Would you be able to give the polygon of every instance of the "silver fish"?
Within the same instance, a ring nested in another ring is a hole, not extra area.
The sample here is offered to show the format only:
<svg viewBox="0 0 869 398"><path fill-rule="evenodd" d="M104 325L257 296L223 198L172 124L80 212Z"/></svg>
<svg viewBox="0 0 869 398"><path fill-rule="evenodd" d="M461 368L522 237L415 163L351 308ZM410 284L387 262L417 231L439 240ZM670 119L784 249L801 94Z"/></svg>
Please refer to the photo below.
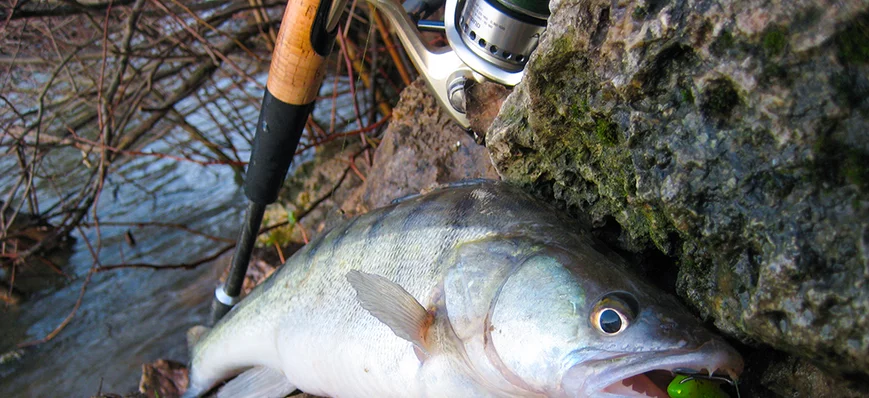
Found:
<svg viewBox="0 0 869 398"><path fill-rule="evenodd" d="M243 372L217 392L220 397L282 397L296 389L315 395L340 397L667 397L666 383L652 381L677 369L693 369L736 379L743 369L742 358L733 348L709 332L672 297L648 285L626 269L624 261L605 248L561 212L502 182L484 182L471 185L445 188L352 218L301 249L277 272L257 288L192 348L189 390L184 397L199 397L222 381Z"/></svg>

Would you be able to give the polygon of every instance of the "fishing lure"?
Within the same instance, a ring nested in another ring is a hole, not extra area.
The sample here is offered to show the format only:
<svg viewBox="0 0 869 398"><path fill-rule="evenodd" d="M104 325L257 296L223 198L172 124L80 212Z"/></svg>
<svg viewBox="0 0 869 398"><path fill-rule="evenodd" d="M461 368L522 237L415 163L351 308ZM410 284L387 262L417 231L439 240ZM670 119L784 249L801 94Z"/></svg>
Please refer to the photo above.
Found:
<svg viewBox="0 0 869 398"><path fill-rule="evenodd" d="M722 384L726 383L731 385L736 393L736 397L740 398L738 387L735 381L722 377L692 373L686 374L677 374L667 388L667 393L670 398L730 398L730 395L721 389Z"/></svg>

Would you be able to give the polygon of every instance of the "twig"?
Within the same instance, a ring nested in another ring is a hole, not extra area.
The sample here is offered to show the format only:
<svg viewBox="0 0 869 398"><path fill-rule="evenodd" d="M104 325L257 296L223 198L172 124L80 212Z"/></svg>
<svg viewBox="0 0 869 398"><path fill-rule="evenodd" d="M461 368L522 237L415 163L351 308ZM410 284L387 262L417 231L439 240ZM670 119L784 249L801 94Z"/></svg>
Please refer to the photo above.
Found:
<svg viewBox="0 0 869 398"><path fill-rule="evenodd" d="M238 167L245 166L248 162L229 159L228 157L224 160L211 160L203 161L181 156L154 152L147 152L132 150L123 150L116 147L108 146L79 136L71 131L69 137L63 140L58 140L55 138L48 139L46 145L49 144L61 146L70 145L80 149L90 151L95 149L108 151L118 154L122 154L130 156L141 156L170 159L182 162L189 162L204 166L219 165L226 165Z"/></svg>
<svg viewBox="0 0 869 398"><path fill-rule="evenodd" d="M175 229L187 232L194 235L200 236L213 241L231 243L235 241L234 239L224 238L211 235L205 233L191 228L181 224L158 222L111 222L103 221L99 223L101 226L120 227L139 227L137 228L153 227ZM82 223L82 227L93 227L96 225L92 223Z"/></svg>
<svg viewBox="0 0 869 398"><path fill-rule="evenodd" d="M87 273L76 302L72 310L62 322L51 332L41 339L34 340L18 344L16 348L24 348L42 344L51 340L59 334L73 319L81 305L88 285L95 270L98 264L97 255L83 231L79 230L89 250L94 258L94 263Z"/></svg>
<svg viewBox="0 0 869 398"><path fill-rule="evenodd" d="M259 89L264 90L265 86L242 70L236 63L224 55L223 51L213 49L204 38L176 15L170 12L166 6L159 0L150 0L156 5L174 17L182 26L186 30L192 35L204 43L210 53L216 56L231 66L239 75L247 78L249 82L257 86ZM243 46L242 42L236 38L232 38L231 40L236 47ZM218 63L216 59L214 63Z"/></svg>
<svg viewBox="0 0 869 398"><path fill-rule="evenodd" d="M119 6L128 5L135 0L111 0L99 3L87 4L82 4L78 2L72 2L72 5L47 8L39 8L30 10L20 8L16 6L11 7L11 10L6 10L0 11L0 17L6 18L8 23L9 20L39 17L67 16L79 13L97 13L113 6ZM22 2L25 4L31 2ZM4 15L7 11L8 15Z"/></svg>
<svg viewBox="0 0 869 398"><path fill-rule="evenodd" d="M250 6L257 6L261 7L253 10L253 14L255 19L259 24L263 24L268 18L263 8L261 8L262 4L262 0L249 0ZM273 27L268 27L266 31L261 31L262 35L266 42L267 47L269 51L273 50L275 44L277 40L277 36Z"/></svg>
<svg viewBox="0 0 869 398"><path fill-rule="evenodd" d="M370 72L365 66L363 59L359 59L356 54L356 50L354 45L345 41L346 47L346 51L353 64L353 66L362 82L364 86L372 92L373 98L371 99L372 103L377 105L376 109L383 115L391 113L391 107L388 102L384 99L382 92L376 84L374 68ZM376 66L375 60L377 56L372 56L372 66ZM374 116L370 116L369 121L374 120ZM373 55L378 52L372 51Z"/></svg>
<svg viewBox="0 0 869 398"><path fill-rule="evenodd" d="M394 63L400 75L405 86L409 86L412 82L410 75L404 65L403 61L397 52L396 47L385 24L376 9L372 8L371 10L377 29L380 34L385 46L393 60Z"/></svg>
<svg viewBox="0 0 869 398"><path fill-rule="evenodd" d="M335 140L339 138L357 135L375 130L383 125L391 118L391 114L385 116L379 120L364 128L348 132L332 134L322 140L310 144L302 145L297 149L296 154L300 154L309 149Z"/></svg>
<svg viewBox="0 0 869 398"><path fill-rule="evenodd" d="M339 45L342 51L340 52L343 56L348 75L349 86L351 93L351 100L359 129L364 129L362 117L359 107L356 93L353 63L347 50L346 38L340 27L337 36Z"/></svg>
<svg viewBox="0 0 869 398"><path fill-rule="evenodd" d="M303 242L307 245L309 242L309 238L306 229L303 225L297 223L296 225L299 229L302 235ZM283 264L286 261L282 261Z"/></svg>
<svg viewBox="0 0 869 398"><path fill-rule="evenodd" d="M72 310L62 322L51 332L44 337L40 339L30 341L18 344L16 348L25 348L45 343L51 340L59 334L73 319L81 305L88 285L94 272L92 268L87 274L82 286L77 300Z"/></svg>
<svg viewBox="0 0 869 398"><path fill-rule="evenodd" d="M350 160L349 158L349 165L355 174L364 182L366 181L366 180L365 176L359 171L355 164L355 159L351 158Z"/></svg>
<svg viewBox="0 0 869 398"><path fill-rule="evenodd" d="M193 269L201 265L214 260L233 249L236 245L233 243L222 248L213 254L193 262L187 263L160 265L145 263L127 263L101 266L97 268L95 272L103 272L128 268L141 268L158 270L175 269Z"/></svg>
<svg viewBox="0 0 869 398"><path fill-rule="evenodd" d="M286 260L283 251L280 246L277 242L274 242L273 245L274 246L279 257L280 263L282 264L286 262Z"/></svg>
<svg viewBox="0 0 869 398"><path fill-rule="evenodd" d="M240 41L233 37L217 29L199 16L188 7L176 0L171 0L171 1L190 15L199 23L207 27L218 34L223 36L230 40L235 41L236 45L247 54L261 63L264 60L251 50ZM267 21L263 18L258 18L257 21L259 27ZM206 42L203 38L196 33L191 32L204 42ZM256 11L261 11L261 8L255 8L254 10L255 14L260 14ZM261 1L258 1L260 5L254 4L250 5L253 7L261 6ZM233 62L226 57L226 61L231 63Z"/></svg>

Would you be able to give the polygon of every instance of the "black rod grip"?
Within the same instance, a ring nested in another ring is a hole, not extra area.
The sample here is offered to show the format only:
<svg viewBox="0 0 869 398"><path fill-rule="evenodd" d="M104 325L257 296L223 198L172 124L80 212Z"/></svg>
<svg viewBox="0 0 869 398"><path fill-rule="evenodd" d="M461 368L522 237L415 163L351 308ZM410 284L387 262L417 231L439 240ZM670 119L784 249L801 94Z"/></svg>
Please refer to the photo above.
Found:
<svg viewBox="0 0 869 398"><path fill-rule="evenodd" d="M250 159L244 184L244 190L246 195L251 201L261 205L266 205L274 202L277 198L304 129L307 118L314 106L314 102L304 105L295 105L284 102L276 98L266 89L257 126Z"/></svg>

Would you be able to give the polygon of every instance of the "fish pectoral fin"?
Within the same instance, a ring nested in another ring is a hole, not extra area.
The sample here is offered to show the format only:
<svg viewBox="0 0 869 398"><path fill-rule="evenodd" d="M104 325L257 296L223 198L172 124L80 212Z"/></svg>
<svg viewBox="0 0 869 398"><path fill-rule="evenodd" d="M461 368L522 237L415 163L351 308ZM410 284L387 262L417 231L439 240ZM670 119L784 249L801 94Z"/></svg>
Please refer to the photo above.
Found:
<svg viewBox="0 0 869 398"><path fill-rule="evenodd" d="M281 371L267 367L254 367L244 372L235 378L231 380L218 391L217 398L281 398L285 397L297 388L290 383Z"/></svg>
<svg viewBox="0 0 869 398"><path fill-rule="evenodd" d="M358 300L362 307L380 321L387 325L397 336L411 342L424 352L427 352L425 338L434 318L412 295L399 285L383 277L353 270L348 272L347 278L351 285L356 291Z"/></svg>

